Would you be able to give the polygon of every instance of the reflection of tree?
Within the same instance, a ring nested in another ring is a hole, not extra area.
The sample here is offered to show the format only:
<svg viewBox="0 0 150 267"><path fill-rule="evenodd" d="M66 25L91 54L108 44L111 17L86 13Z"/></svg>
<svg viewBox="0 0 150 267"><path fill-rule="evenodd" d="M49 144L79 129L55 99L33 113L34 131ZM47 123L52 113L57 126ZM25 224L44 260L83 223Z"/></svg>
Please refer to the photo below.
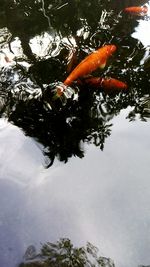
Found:
<svg viewBox="0 0 150 267"><path fill-rule="evenodd" d="M23 129L26 134L35 138L44 145L44 152L50 159L51 165L56 157L66 162L72 155L80 157L84 157L84 152L82 146L83 142L92 143L103 149L106 138L111 134L111 120L115 115L119 114L120 110L129 106L134 106L135 111L142 112L140 99L149 92L149 73L142 69L140 62L145 52L142 45L131 37L131 33L137 23L135 19L130 18L126 24L126 18L123 14L119 15L120 10L127 4L126 1L118 1L117 9L114 9L114 3L97 0L89 1L72 0L67 2L62 0L58 1L53 0L50 5L48 0L41 1L23 0L17 1L9 0L5 0L2 5L2 20L0 23L1 27L7 26L10 32L10 36L14 37L18 36L21 41L21 45L27 62L31 63L29 70L23 67L16 56L17 64L8 68L1 69L0 87L1 91L1 112L9 117L10 120ZM71 98L64 107L58 100L54 103L51 102L52 89L56 82L64 80L67 75L67 56L70 50L75 45L71 43L71 36L76 43L76 63L81 61L90 51L106 43L115 43L117 46L117 53L110 61L108 66L101 73L99 70L93 75L110 76L126 81L129 86L129 91L127 95L121 94L117 96L107 96L87 86L73 84L72 87L79 89L79 99L74 102ZM30 40L38 34L43 41L43 34L46 30L50 37L54 35L53 43L44 55L38 58L33 52L29 44ZM136 0L137 4L141 4L146 1L140 1ZM52 110L47 108L48 104L51 104ZM59 41L56 49L56 42L57 36ZM129 1L128 6L134 1ZM55 55L51 55L55 50Z"/></svg>
<svg viewBox="0 0 150 267"><path fill-rule="evenodd" d="M68 158L74 155L74 156L83 157L84 154L82 146L82 142L88 142L93 143L103 149L105 140L110 134L110 129L111 125L109 122L109 115L102 110L98 110L95 103L95 108L93 105L94 98L87 88L86 93L87 94L83 94L79 97L79 101L73 102L70 100L65 107L57 106L61 103L57 102L52 110L46 110L43 106L43 101L34 100L28 101L30 102L19 101L17 105L15 103L15 109L9 116L9 120L13 122L24 130L26 134L35 138L44 145L45 149L45 154L51 159L51 164L56 156L61 160L67 162Z"/></svg>
<svg viewBox="0 0 150 267"><path fill-rule="evenodd" d="M135 105L132 110L128 115L128 119L131 121L135 121L137 117L138 118L139 118L143 121L147 121L150 117L150 98L149 94L144 94L146 95L142 95L144 96L140 98L138 104Z"/></svg>
<svg viewBox="0 0 150 267"><path fill-rule="evenodd" d="M27 261L26 262L19 265L19 267L37 267L41 266L46 267L97 267L115 267L115 266L112 260L108 258L98 256L98 249L90 243L88 242L86 246L77 248L78 247L74 247L70 240L65 238L66 239L61 239L55 243L51 243L49 242L43 245L39 254L36 254L35 250L36 249L32 246L29 247L26 252L25 257Z"/></svg>
<svg viewBox="0 0 150 267"><path fill-rule="evenodd" d="M73 36L80 47L84 44L85 46L90 45L96 47L104 43L109 42L113 35L121 34L122 27L116 27L120 21L118 14L127 4L126 1L118 1L117 6L115 0L115 8L113 3L108 3L100 0L88 1L71 0L67 2L64 0L58 1L54 0L50 2L46 0L35 1L31 0L26 1L26 0L15 1L11 0L0 0L2 16L0 24L1 27L7 27L10 31L13 38L17 36L21 41L23 50L25 54L31 61L35 61L35 56L33 54L29 45L29 40L35 36L47 30L50 34L60 36L60 38L68 36ZM87 38L81 38L77 37L77 31L82 28L84 32L88 32ZM131 21L127 24L126 18L122 23L124 23L124 28L127 25L127 32L135 23L135 20ZM137 5L144 1L137 0ZM130 0L128 4L132 3L133 1ZM134 0L134 6L136 4Z"/></svg>
<svg viewBox="0 0 150 267"><path fill-rule="evenodd" d="M62 161L67 162L68 158L74 155L74 156L83 157L84 153L82 143L92 143L102 149L104 148L105 140L111 133L111 119L120 112L121 108L126 108L128 105L138 107L140 103L141 92L137 93L134 89L126 95L122 94L115 96L108 96L87 86L88 85L80 87L79 99L75 101L70 98L65 106L63 106L60 101L53 102L53 108L48 110L47 106L51 97L51 88L47 87L43 92L38 99L30 99L31 93L28 96L26 92L22 93L22 100L20 100L21 91L18 91L13 97L15 85L12 91L12 98L10 95L10 102L7 102L7 106L6 113L10 120L23 129L26 134L35 138L36 140L44 145L44 153L49 157L51 164L52 164L56 156ZM19 87L23 84L19 83ZM30 87L34 87L32 83ZM7 109L9 105L10 109Z"/></svg>
<svg viewBox="0 0 150 267"><path fill-rule="evenodd" d="M18 267L115 267L115 265L113 261L109 258L104 257L97 255L100 253L99 252L98 248L93 245L89 242L87 242L86 246L82 247L74 247L69 238L61 238L60 240L55 243L48 242L42 245L42 246L39 253L37 253L36 248L32 245L28 247L25 253L24 258L24 262L19 265ZM149 265L147 266L143 265L139 265L139 267L149 267Z"/></svg>

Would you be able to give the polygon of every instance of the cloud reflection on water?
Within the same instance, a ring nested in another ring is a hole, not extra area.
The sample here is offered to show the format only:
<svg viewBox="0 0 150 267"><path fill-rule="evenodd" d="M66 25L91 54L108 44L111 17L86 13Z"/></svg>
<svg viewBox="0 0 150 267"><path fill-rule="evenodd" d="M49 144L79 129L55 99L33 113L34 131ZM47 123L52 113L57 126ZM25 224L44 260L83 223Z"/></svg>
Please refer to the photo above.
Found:
<svg viewBox="0 0 150 267"><path fill-rule="evenodd" d="M138 26L134 29L136 30L132 33L132 37L139 40L141 42L145 49L145 53L144 57L141 62L141 64L143 64L149 55L150 49L150 35L148 34L150 27L150 2L147 3L148 8L149 12L148 10L148 18L146 15L145 19L142 19L138 20Z"/></svg>
<svg viewBox="0 0 150 267"><path fill-rule="evenodd" d="M138 121L135 123L130 123L125 118L129 111L123 110L120 115L113 119L113 129L111 137L107 140L104 152L103 152L91 145L86 147L86 157L81 160L78 158L73 158L66 164L56 162L50 169L43 169L43 156L41 151L35 144L31 138L27 138L23 134L17 127L7 124L1 127L1 152L0 156L2 165L0 179L0 202L2 203L0 214L0 233L1 247L0 251L1 267L14 266L18 262L28 246L32 244L38 246L40 242L55 241L61 237L69 237L75 245L80 245L89 241L98 247L102 256L111 257L114 261L117 267L125 267L129 266L136 267L140 264L150 264L149 252L150 248L149 236L150 224L149 205L150 207L149 178L148 173L150 172L149 155L149 124Z"/></svg>

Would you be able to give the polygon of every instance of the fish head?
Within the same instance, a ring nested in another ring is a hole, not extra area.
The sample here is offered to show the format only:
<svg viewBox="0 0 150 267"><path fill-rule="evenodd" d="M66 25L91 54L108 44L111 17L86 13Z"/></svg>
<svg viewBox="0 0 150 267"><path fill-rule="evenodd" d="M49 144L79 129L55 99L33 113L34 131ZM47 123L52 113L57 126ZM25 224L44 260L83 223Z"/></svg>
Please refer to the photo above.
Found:
<svg viewBox="0 0 150 267"><path fill-rule="evenodd" d="M111 54L115 52L117 48L116 45L110 45L109 48L109 53Z"/></svg>

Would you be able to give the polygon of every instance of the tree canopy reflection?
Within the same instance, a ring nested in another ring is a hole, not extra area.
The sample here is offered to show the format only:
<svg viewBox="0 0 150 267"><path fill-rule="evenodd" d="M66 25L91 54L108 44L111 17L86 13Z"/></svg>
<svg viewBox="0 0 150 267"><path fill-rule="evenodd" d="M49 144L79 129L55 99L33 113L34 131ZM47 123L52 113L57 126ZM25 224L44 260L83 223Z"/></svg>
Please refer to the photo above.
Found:
<svg viewBox="0 0 150 267"><path fill-rule="evenodd" d="M28 247L24 258L25 258L25 262L20 264L19 267L37 267L41 266L46 267L80 267L115 267L115 266L112 260L108 258L98 256L98 249L90 243L88 242L85 247L74 247L70 240L66 238L61 239L55 243L48 242L42 246L40 253L36 253L36 251L35 247L31 246Z"/></svg>
<svg viewBox="0 0 150 267"><path fill-rule="evenodd" d="M134 17L124 15L122 9L127 5L138 5L145 4L147 1L118 1L114 3L99 0L89 1L72 0L67 2L62 0L58 1L53 0L50 4L47 0L26 1L22 0L15 1L11 0L3 0L1 4L1 9L0 13L2 18L0 24L1 30L0 34L1 54L7 55L7 51L11 52L14 56L13 64L5 64L5 66L1 66L0 90L1 94L0 98L1 116L7 116L10 121L22 128L27 135L31 136L44 145L44 153L50 158L49 167L57 156L62 161L67 162L69 157L73 156L83 157L84 153L83 142L92 143L103 150L106 138L110 136L111 132L111 119L119 113L121 109L131 106L134 110L128 115L131 121L135 119L137 113L141 115L141 119L145 120L150 116L148 111L149 107L148 103L149 95L149 68L145 69L141 62L145 53L145 49L141 43L137 40L132 38L131 33L138 24L138 20ZM72 84L73 89L78 92L78 99L74 101L71 97L64 106L59 100L51 102L52 90L57 82L62 82L67 76L69 71L83 59L89 53L99 47L108 43L114 43L117 47L117 53L112 58L107 66L103 71L97 70L94 75L103 77L112 76L127 82L129 89L127 94L121 93L112 95L108 95L98 90L87 85L80 85L76 83ZM143 105L143 97L147 100ZM71 54L71 60L67 62Z"/></svg>
<svg viewBox="0 0 150 267"><path fill-rule="evenodd" d="M35 246L31 245L28 247L23 258L23 262L17 267L114 267L116 266L112 259L103 256L99 256L99 249L89 242L84 246L80 247L75 247L69 238L62 238L55 243L49 242L46 243L41 246L40 252L37 252ZM139 265L139 267L150 267L143 265Z"/></svg>

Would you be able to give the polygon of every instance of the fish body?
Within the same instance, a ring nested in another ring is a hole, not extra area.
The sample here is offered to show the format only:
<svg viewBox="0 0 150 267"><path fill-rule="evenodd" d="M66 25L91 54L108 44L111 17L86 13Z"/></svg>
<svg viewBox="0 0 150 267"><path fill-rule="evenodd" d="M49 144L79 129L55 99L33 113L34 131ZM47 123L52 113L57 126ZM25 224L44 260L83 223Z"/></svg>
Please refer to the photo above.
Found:
<svg viewBox="0 0 150 267"><path fill-rule="evenodd" d="M77 65L73 71L72 71L64 82L64 85L69 86L71 85L73 81L77 80L79 78L89 74L97 69L98 67L103 68L104 68L106 64L108 59L116 50L116 46L114 45L105 45L92 53L89 55Z"/></svg>
<svg viewBox="0 0 150 267"><path fill-rule="evenodd" d="M85 83L93 87L98 89L101 88L103 89L105 93L112 93L118 91L126 91L127 89L127 84L117 79L113 78L107 78L95 77L85 78Z"/></svg>
<svg viewBox="0 0 150 267"><path fill-rule="evenodd" d="M126 83L114 78L103 78L101 82L101 86L103 89L105 93L111 93L119 91L126 91L128 87Z"/></svg>
<svg viewBox="0 0 150 267"><path fill-rule="evenodd" d="M84 82L89 85L95 88L97 88L101 87L101 83L103 79L102 77L90 77L86 78L83 80L82 85L83 83Z"/></svg>
<svg viewBox="0 0 150 267"><path fill-rule="evenodd" d="M128 7L124 9L124 12L129 13L133 15L137 15L142 16L146 15L148 12L148 7L146 6L131 6L133 7Z"/></svg>

